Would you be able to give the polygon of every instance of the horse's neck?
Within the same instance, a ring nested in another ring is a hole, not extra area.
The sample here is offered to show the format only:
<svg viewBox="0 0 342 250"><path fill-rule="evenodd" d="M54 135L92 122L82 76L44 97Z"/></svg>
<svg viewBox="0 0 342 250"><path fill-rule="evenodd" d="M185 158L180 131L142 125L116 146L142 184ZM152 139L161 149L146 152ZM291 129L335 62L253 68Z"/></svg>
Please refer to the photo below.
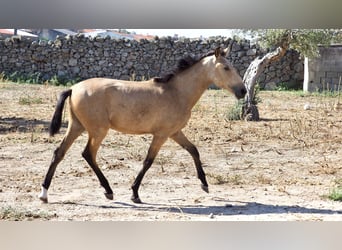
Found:
<svg viewBox="0 0 342 250"><path fill-rule="evenodd" d="M195 105L202 95L212 82L209 80L208 73L204 66L199 62L190 69L177 76L174 83L179 96L181 99L180 101L185 104L187 109L191 110L194 105Z"/></svg>

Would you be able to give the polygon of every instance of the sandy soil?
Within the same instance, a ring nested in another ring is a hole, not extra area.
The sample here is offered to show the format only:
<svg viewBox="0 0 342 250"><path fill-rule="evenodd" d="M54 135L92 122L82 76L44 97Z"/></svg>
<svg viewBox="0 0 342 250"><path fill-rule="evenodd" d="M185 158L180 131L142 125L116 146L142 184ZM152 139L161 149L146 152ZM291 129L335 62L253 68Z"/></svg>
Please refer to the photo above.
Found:
<svg viewBox="0 0 342 250"><path fill-rule="evenodd" d="M327 198L332 189L342 183L342 111L337 104L339 98L319 95L303 95L287 92L262 92L259 107L261 122L228 121L226 117L228 110L237 101L229 94L220 90L207 90L194 108L192 117L184 132L198 147L208 178L210 193L202 192L200 182L196 177L194 164L189 154L170 140L164 145L152 167L144 178L140 191L143 204L135 204L130 201L131 192L130 187L141 166L151 139L150 135L138 136L126 135L111 131L104 141L98 155L98 161L114 192L114 201L107 200L96 177L81 155L88 136L83 135L75 142L58 168L49 190L49 204L43 204L37 197L54 150L62 139L66 126L54 138L49 138L47 128L53 112L57 97L63 88L40 85L24 85L0 83L0 220L104 220L145 221L154 220L169 221L208 220L212 221L297 220L342 220L342 203ZM304 104L309 104L309 109L303 110Z"/></svg>

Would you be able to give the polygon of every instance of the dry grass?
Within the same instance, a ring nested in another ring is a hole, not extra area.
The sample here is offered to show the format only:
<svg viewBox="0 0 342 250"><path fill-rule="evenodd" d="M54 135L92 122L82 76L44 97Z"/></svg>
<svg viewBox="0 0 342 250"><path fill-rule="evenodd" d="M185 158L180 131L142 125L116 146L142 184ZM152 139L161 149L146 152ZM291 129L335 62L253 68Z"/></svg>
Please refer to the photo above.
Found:
<svg viewBox="0 0 342 250"><path fill-rule="evenodd" d="M4 207L0 208L0 220L18 221L22 221L29 220L27 221L38 220L49 220L57 216L54 214L51 215L46 213L43 211L31 211L20 208L16 208L9 206L6 207Z"/></svg>
<svg viewBox="0 0 342 250"><path fill-rule="evenodd" d="M325 95L309 95L290 92L260 92L260 96L263 101L259 105L261 122L230 121L226 119L228 110L236 101L230 94L223 91L209 90L194 107L192 117L183 131L198 148L207 174L211 192L208 197L201 191L192 158L186 151L170 140L164 145L153 166L145 176L141 189L142 199L153 204L167 203L175 199L181 200L177 204L191 205L194 200L217 207L214 197L222 196L224 200L232 199L242 201L276 205L286 203L299 206L315 201L320 207L341 206L326 202L326 197L335 189L339 187L335 181L342 179L342 110L337 107L339 96ZM1 107L0 122L0 180L1 184L0 199L1 216L5 220L17 219L24 220L28 218L65 220L71 218L76 220L89 219L119 219L128 218L139 219L142 214L148 219L162 213L159 209L135 210L117 207L122 203L129 202L130 192L129 188L141 167L152 137L148 135L138 136L124 135L111 130L103 142L98 155L98 163L109 180L115 193L115 199L120 203L109 204L116 209L99 209L97 205L76 206L71 203L97 204L101 207L105 201L98 180L82 158L81 153L86 145L87 134L80 136L72 146L65 159L58 167L51 186L52 200L72 202L45 206L46 214L39 214L40 203L36 199L40 184L47 170L53 151L61 140L67 127L62 127L61 133L52 138L48 137L47 128L53 112L57 96L65 88L36 85L0 84L0 103ZM174 215L169 209L163 218L189 218L183 214ZM26 96L30 97L26 104L20 104L19 99ZM19 212L14 209L19 204L23 207ZM310 103L310 109L304 110L304 105Z"/></svg>

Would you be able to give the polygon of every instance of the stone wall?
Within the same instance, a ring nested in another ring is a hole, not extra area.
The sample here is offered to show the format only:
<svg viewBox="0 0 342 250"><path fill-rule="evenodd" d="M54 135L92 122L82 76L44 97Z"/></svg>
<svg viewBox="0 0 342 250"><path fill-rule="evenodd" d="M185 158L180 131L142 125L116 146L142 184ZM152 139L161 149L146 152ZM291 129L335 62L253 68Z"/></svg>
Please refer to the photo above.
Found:
<svg viewBox="0 0 342 250"><path fill-rule="evenodd" d="M342 75L342 45L333 45L329 47L319 47L321 57L313 59L306 59L305 62L306 69L304 85L304 91L330 90L340 90L342 89L339 82Z"/></svg>
<svg viewBox="0 0 342 250"><path fill-rule="evenodd" d="M0 71L9 74L15 72L25 75L35 74L39 73L43 82L55 76L66 79L85 79L93 77L107 77L119 79L132 79L139 80L159 76L173 68L181 58L188 54L193 55L200 55L220 46L225 47L232 42L232 51L229 57L242 76L253 59L257 56L263 55L267 52L252 44L248 40L237 41L221 37L217 37L203 40L197 39L189 39L157 38L153 40L119 40L107 38L87 38L81 35L74 36L60 37L53 41L34 41L18 37L0 39ZM290 51L279 61L269 66L260 77L261 86L269 82L277 83L284 82L301 82L303 78L303 63L296 52Z"/></svg>

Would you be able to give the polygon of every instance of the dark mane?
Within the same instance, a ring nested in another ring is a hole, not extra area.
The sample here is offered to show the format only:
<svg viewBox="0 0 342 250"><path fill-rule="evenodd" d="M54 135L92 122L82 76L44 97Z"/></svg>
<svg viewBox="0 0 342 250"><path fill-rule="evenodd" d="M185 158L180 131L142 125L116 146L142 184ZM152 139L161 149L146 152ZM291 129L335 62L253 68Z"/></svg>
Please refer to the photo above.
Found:
<svg viewBox="0 0 342 250"><path fill-rule="evenodd" d="M160 77L154 77L153 80L158 83L166 83L170 81L173 77L179 73L184 71L192 66L201 60L205 57L213 55L216 52L212 51L208 53L201 56L194 57L190 56L188 56L184 58L179 60L176 68L175 68L170 72Z"/></svg>

